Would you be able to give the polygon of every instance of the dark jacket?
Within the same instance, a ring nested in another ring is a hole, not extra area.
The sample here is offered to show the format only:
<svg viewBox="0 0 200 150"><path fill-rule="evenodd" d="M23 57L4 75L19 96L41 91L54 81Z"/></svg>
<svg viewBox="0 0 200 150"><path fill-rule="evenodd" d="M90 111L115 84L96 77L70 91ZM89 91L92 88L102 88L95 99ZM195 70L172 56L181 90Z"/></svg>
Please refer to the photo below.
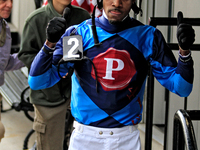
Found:
<svg viewBox="0 0 200 150"><path fill-rule="evenodd" d="M21 46L20 51L18 55L19 59L30 69L31 64L34 58L38 52L39 52L43 45L46 39L46 28L48 23L53 17L57 17L62 16L58 13L57 13L53 6L51 0L47 5L36 10L32 13L29 16L26 20L22 35L21 42ZM62 95L61 93L63 93L64 94L66 98L70 98L71 88L71 83L70 79L61 79L63 80L59 82L53 86L53 87L41 90L31 90L30 97L31 102L34 104L46 106L56 106L64 102L65 100ZM90 18L90 14L85 10L79 7L73 6L72 7L70 17L68 17L67 25L69 26L80 23L85 20L89 18Z"/></svg>

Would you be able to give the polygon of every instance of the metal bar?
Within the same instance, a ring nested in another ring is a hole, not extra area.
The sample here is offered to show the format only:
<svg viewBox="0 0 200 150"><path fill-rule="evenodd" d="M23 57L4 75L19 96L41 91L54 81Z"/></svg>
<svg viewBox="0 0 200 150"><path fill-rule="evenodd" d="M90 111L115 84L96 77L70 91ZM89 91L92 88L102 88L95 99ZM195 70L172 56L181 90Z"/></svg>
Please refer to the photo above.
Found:
<svg viewBox="0 0 200 150"><path fill-rule="evenodd" d="M148 73L147 90L147 97L146 114L146 118L145 135L145 150L152 150L152 134L153 118L153 104L154 88L154 77L152 73L152 71L149 63L148 69ZM153 0L153 17L154 15L155 0ZM151 25L151 22L148 23Z"/></svg>
<svg viewBox="0 0 200 150"><path fill-rule="evenodd" d="M168 43L168 46L173 50L179 50L178 44L176 43ZM200 49L200 44L193 44L190 49L193 51L199 51Z"/></svg>
<svg viewBox="0 0 200 150"><path fill-rule="evenodd" d="M187 110L188 115L190 116L191 120L200 120L200 110Z"/></svg>
<svg viewBox="0 0 200 150"><path fill-rule="evenodd" d="M158 26L156 25L163 26L161 25L168 26L166 25L173 26L177 26L177 18L170 17L172 18L164 17L150 17L149 21L150 21L152 26ZM200 18L184 18L184 23L186 23L190 24L194 26L200 26Z"/></svg>
<svg viewBox="0 0 200 150"><path fill-rule="evenodd" d="M167 142L168 132L167 134L168 128L168 119L169 113L168 115L169 105L169 90L165 88L165 103L166 101L165 106L165 122L164 127L165 125L164 132L164 141L163 150L166 150L167 148ZM168 7L168 17L171 18L172 16L172 0L169 0ZM171 41L171 26L168 26L167 42L168 43L172 42Z"/></svg>
<svg viewBox="0 0 200 150"><path fill-rule="evenodd" d="M146 114L146 127L145 132L146 130L145 135L145 150L151 150L152 148L152 132L153 116L153 106L154 102L153 104L154 88L154 77L152 73L152 71L150 65L149 66L149 71L148 75L149 73L147 88L147 97Z"/></svg>
<svg viewBox="0 0 200 150"><path fill-rule="evenodd" d="M174 125L173 142L173 150L184 150L184 148L186 147L187 150L198 150L194 131L192 122L190 117L186 110L181 110L181 109L177 111L174 116ZM195 112L191 112L190 115L195 114L197 113ZM183 143L183 139L185 143L184 145ZM185 145L185 147L183 146Z"/></svg>
<svg viewBox="0 0 200 150"><path fill-rule="evenodd" d="M173 141L173 150L184 150L185 143L184 142L183 138L180 137L183 137L183 133L182 128L180 123L176 118L174 121L174 127L173 134L174 132Z"/></svg>
<svg viewBox="0 0 200 150"><path fill-rule="evenodd" d="M165 122L164 137L164 147L163 145L164 148L162 149L166 150L167 141L167 137L168 123L168 118L169 104L169 90L167 89L165 89L165 103L166 101L165 106Z"/></svg>
<svg viewBox="0 0 200 150"><path fill-rule="evenodd" d="M184 100L184 110L187 110L187 97L185 97Z"/></svg>

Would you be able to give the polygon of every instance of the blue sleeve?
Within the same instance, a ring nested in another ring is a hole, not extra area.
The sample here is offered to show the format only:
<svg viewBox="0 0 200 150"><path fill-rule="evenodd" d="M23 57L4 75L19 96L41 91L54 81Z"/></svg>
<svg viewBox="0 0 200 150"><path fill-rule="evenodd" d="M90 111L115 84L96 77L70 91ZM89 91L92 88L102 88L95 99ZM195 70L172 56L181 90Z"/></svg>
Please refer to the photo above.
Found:
<svg viewBox="0 0 200 150"><path fill-rule="evenodd" d="M152 67L152 72L155 77L160 83L162 85L172 92L182 97L186 97L191 93L193 85L194 72L193 67L193 62L192 58L188 59L192 56L190 54L186 59L190 60L186 62L181 62L179 57L178 64L171 50L166 43L161 33L157 30L156 30L154 34L153 48L153 52L151 57L150 59L150 63Z"/></svg>
<svg viewBox="0 0 200 150"><path fill-rule="evenodd" d="M64 36L68 36L70 32L73 29L70 29L65 32L65 33L57 43L54 51L53 54L48 54L43 51L43 48L41 49L34 59L31 65L29 74L28 78L28 82L30 86L31 89L35 90L44 89L50 87L51 87L57 83L61 78L59 77L61 76L65 76L68 72L69 68L72 67L73 69L74 64L69 62L61 63L59 63L63 56L63 47L62 40ZM44 43L46 50L50 51L50 50ZM59 69L59 73L58 71Z"/></svg>

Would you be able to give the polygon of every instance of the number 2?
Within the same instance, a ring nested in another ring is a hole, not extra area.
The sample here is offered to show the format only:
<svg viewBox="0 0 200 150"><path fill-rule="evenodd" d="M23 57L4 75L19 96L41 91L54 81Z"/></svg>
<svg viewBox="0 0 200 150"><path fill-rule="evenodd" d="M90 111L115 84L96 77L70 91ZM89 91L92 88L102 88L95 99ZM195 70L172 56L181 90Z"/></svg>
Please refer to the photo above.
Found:
<svg viewBox="0 0 200 150"><path fill-rule="evenodd" d="M64 61L77 60L82 60L83 56L83 49L82 40L82 36L78 35L75 35L71 36L67 36L63 37L63 59Z"/></svg>
<svg viewBox="0 0 200 150"><path fill-rule="evenodd" d="M70 38L68 41L68 45L72 45L73 41L74 42L73 46L71 48L68 52L68 57L70 58L75 57L73 58L78 58L81 56L78 54L73 54L73 52L77 49L79 45L79 40L78 42L77 38Z"/></svg>

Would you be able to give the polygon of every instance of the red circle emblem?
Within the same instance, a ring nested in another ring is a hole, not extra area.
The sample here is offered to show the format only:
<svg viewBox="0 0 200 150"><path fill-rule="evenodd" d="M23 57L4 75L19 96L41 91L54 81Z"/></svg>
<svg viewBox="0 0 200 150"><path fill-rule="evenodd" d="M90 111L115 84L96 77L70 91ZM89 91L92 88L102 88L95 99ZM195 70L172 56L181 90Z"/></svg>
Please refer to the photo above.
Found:
<svg viewBox="0 0 200 150"><path fill-rule="evenodd" d="M132 78L135 74L136 72L135 65L131 58L130 59L130 54L125 50L118 50L111 47L107 51L96 56L93 60L97 73L98 83L99 81L101 85L105 91L119 90L123 89L128 86ZM91 74L94 79L95 79L95 72L93 66L92 68Z"/></svg>

